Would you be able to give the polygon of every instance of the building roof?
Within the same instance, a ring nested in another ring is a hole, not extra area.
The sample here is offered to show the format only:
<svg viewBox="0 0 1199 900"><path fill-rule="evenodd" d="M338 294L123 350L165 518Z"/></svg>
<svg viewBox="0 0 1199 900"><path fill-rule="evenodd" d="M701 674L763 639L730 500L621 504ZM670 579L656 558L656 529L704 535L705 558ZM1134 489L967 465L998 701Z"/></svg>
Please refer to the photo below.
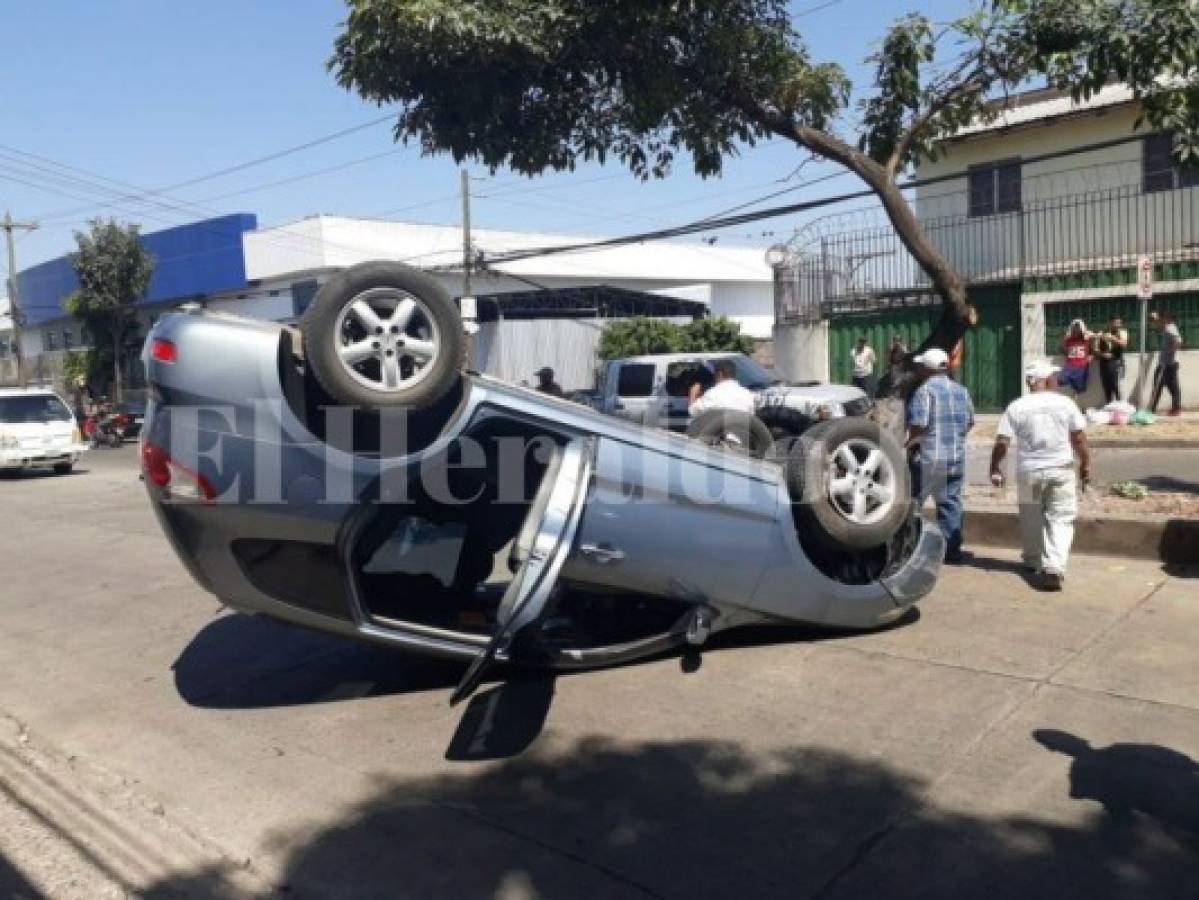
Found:
<svg viewBox="0 0 1199 900"><path fill-rule="evenodd" d="M423 267L460 267L462 255L462 234L460 226L401 222L320 215L275 227L249 232L245 235L247 278L262 280L290 273L337 268L375 259L392 259ZM666 282L772 282L773 274L759 247L717 247L697 242L661 241L538 257L495 265L494 270L518 276L599 280L611 278ZM475 228L472 233L475 246L486 256L510 252L587 243L597 238L544 233Z"/></svg>
<svg viewBox="0 0 1199 900"><path fill-rule="evenodd" d="M1104 87L1087 99L1074 102L1067 93L1057 89L1040 89L1021 93L992 103L990 108L1000 110L997 116L989 121L977 121L958 130L953 137L957 139L1041 123L1051 120L1090 113L1134 102L1134 96L1131 88L1123 84L1112 84Z"/></svg>
<svg viewBox="0 0 1199 900"><path fill-rule="evenodd" d="M600 318L641 316L700 318L707 313L708 303L692 299L672 296L664 292L651 293L624 289L608 285L586 286L485 294L476 296L479 321L493 321L500 318L515 319L570 317L587 314Z"/></svg>
<svg viewBox="0 0 1199 900"><path fill-rule="evenodd" d="M258 226L256 216L249 213L236 213L151 232L141 236L141 242L154 258L154 271L142 305L179 301L205 295L244 288L247 284L243 261L242 234ZM63 302L78 288L79 283L68 256L64 255L20 271L18 275L20 308L26 322L33 326L64 316Z"/></svg>

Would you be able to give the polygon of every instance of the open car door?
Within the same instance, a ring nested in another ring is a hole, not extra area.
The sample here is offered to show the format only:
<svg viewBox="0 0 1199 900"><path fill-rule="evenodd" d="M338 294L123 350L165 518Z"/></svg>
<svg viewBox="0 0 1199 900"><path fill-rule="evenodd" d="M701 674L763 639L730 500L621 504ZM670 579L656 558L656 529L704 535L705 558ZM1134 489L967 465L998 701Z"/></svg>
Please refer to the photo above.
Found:
<svg viewBox="0 0 1199 900"><path fill-rule="evenodd" d="M494 665L508 661L514 640L520 632L538 623L553 592L560 571L571 550L578 529L593 468L594 439L572 441L554 451L524 524L516 537L510 557L515 568L514 576L500 603L495 634L483 652L473 661L452 695L450 702L453 706L471 695Z"/></svg>

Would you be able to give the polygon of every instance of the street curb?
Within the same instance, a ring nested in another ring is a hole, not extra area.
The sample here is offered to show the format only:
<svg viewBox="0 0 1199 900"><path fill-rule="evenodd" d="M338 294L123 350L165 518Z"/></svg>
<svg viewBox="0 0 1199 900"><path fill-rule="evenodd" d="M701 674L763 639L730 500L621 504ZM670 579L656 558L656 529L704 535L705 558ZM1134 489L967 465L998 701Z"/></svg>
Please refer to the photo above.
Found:
<svg viewBox="0 0 1199 900"><path fill-rule="evenodd" d="M1075 523L1075 534L1072 551L1088 555L1105 555L1138 559L1156 560L1166 564L1182 565L1199 563L1199 520L1173 519L1161 521L1109 518L1078 518ZM1022 545L1018 513L999 510L966 509L967 541L972 544L1019 549Z"/></svg>

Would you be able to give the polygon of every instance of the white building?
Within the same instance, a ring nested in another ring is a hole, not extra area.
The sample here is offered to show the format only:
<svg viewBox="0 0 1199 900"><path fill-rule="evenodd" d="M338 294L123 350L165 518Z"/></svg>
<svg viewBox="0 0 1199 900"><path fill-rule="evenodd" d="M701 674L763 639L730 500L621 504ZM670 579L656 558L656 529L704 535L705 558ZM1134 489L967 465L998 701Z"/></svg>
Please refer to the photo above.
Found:
<svg viewBox="0 0 1199 900"><path fill-rule="evenodd" d="M518 380L532 375L531 362L560 370L564 388L593 387L600 319L635 314L678 316L729 316L753 339L769 339L773 320L773 275L760 248L721 247L679 241L592 248L487 265L486 260L509 252L574 246L597 239L477 228L471 233L474 250L471 292L498 318L478 339L476 364L488 373ZM126 383L137 387L141 378L136 349L155 316L185 301L197 301L229 313L293 323L305 310L322 283L344 268L360 262L383 259L402 261L431 272L454 297L464 294L462 234L460 227L317 215L272 228L259 228L254 214L237 213L143 235L143 244L156 260L154 274L126 348ZM60 257L19 272L20 294L28 318L23 334L26 375L60 382L67 351L90 347L90 339L66 313L62 304L78 284L68 258ZM523 315L516 315L505 295L519 302ZM528 320L553 318L558 324Z"/></svg>
<svg viewBox="0 0 1199 900"><path fill-rule="evenodd" d="M473 276L472 293L479 295L525 291L538 286L554 289L603 285L628 290L662 294L704 303L712 316L726 316L740 324L744 333L758 339L770 338L773 321L773 276L760 248L718 247L695 242L661 241L541 256L492 266ZM309 274L321 282L331 272L361 262L379 259L397 260L434 271L453 295L462 294L462 232L460 227L318 215L273 228L261 229L244 234L246 278L265 285ZM485 229L472 231L472 244L484 260L497 254L588 243L599 238ZM267 318L286 318L283 300L244 306Z"/></svg>

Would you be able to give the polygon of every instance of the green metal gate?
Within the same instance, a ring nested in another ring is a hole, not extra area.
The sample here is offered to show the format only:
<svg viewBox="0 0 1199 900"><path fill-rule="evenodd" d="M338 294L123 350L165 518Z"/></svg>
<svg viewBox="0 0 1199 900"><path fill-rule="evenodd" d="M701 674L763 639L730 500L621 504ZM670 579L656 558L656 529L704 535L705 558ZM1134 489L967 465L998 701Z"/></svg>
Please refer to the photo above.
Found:
<svg viewBox="0 0 1199 900"><path fill-rule="evenodd" d="M970 301L979 310L979 324L967 332L962 365L962 380L970 392L976 408L981 411L998 411L1021 393L1021 354L1020 287L1015 284L970 290ZM834 382L849 383L851 379L850 351L859 337L865 334L879 359L879 374L886 363L892 336L899 334L912 349L927 337L940 314L940 305L916 307L902 307L858 313L841 314L831 320L829 330L830 374Z"/></svg>

